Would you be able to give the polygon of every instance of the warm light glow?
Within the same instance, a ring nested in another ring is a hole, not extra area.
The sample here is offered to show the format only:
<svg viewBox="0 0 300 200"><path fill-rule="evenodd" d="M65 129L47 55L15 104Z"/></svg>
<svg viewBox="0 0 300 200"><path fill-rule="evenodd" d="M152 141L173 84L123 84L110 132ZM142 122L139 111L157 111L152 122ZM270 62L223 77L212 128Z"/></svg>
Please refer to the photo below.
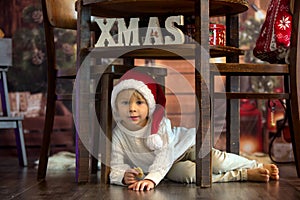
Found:
<svg viewBox="0 0 300 200"><path fill-rule="evenodd" d="M249 153L253 153L259 151L258 142L259 142L257 138L247 136L243 136L242 138L241 136L240 143L240 147L242 152Z"/></svg>

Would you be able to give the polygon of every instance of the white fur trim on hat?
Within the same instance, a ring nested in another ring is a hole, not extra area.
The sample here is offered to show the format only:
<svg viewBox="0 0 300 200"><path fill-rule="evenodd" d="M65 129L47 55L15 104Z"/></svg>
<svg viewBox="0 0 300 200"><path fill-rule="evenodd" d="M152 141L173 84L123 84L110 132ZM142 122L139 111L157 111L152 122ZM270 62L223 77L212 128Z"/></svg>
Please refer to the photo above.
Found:
<svg viewBox="0 0 300 200"><path fill-rule="evenodd" d="M147 146L152 150L158 150L162 148L163 146L163 141L160 135L158 134L151 134L151 135L147 137L146 142Z"/></svg>
<svg viewBox="0 0 300 200"><path fill-rule="evenodd" d="M116 110L116 103L117 95L122 91L128 89L132 89L136 90L140 93L141 93L144 98L146 99L149 109L149 113L150 117L152 115L154 111L156 106L156 102L153 95L151 91L148 87L144 82L133 79L128 79L122 81L114 87L111 96L111 106L114 113Z"/></svg>

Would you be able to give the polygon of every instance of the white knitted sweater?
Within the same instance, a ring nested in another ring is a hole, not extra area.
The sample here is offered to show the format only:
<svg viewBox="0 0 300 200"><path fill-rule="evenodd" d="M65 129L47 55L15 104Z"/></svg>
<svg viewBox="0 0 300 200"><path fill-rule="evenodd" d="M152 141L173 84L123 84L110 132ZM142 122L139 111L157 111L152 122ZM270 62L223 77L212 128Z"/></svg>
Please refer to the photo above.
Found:
<svg viewBox="0 0 300 200"><path fill-rule="evenodd" d="M151 123L149 119L148 125L137 131L130 131L119 123L113 131L112 142L111 168L110 181L113 184L123 185L122 181L125 171L130 168L139 167L143 169L145 175L144 179L150 179L157 185L165 176L173 165L174 161L180 157L185 151L195 144L195 137L196 133L195 129L189 129L181 127L176 127L172 128L170 120L166 118L163 118L158 132L163 140L163 147L161 150L151 151L146 144L146 138L150 135Z"/></svg>

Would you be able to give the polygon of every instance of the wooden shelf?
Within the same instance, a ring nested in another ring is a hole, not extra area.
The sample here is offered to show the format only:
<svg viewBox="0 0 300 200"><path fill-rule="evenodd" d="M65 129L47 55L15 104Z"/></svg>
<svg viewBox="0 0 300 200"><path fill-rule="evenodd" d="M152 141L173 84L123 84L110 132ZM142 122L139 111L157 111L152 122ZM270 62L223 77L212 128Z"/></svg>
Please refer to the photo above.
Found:
<svg viewBox="0 0 300 200"><path fill-rule="evenodd" d="M217 99L225 99L223 98L232 99L289 99L290 97L291 96L287 93L274 93L272 94L268 93L267 95L263 96L262 93L246 92L230 92L224 93L220 92L216 92L215 94L214 92L214 98Z"/></svg>
<svg viewBox="0 0 300 200"><path fill-rule="evenodd" d="M131 17L153 16L168 15L194 15L194 0L95 0L84 0L82 3L86 5L91 4L92 16L107 17L109 18L114 17L120 17L124 18ZM236 14L244 12L248 9L248 0L210 0L210 16L219 16L229 14Z"/></svg>
<svg viewBox="0 0 300 200"><path fill-rule="evenodd" d="M100 47L94 48L90 50L90 55L93 57L99 56L105 58L128 58L151 59L194 59L195 55L194 56L196 44L184 44L182 45L166 45L144 46L140 46L118 47ZM237 54L238 55L243 55L244 51L240 49L234 47L222 46L210 46L210 57L220 57Z"/></svg>
<svg viewBox="0 0 300 200"><path fill-rule="evenodd" d="M258 75L267 74L277 76L287 74L289 73L289 66L286 64L266 64L246 63L213 63L211 64L210 65L211 73L223 75L234 75L239 76Z"/></svg>
<svg viewBox="0 0 300 200"><path fill-rule="evenodd" d="M213 58L217 57L221 57L235 55L244 55L244 50L234 47L226 46L210 46L210 56Z"/></svg>
<svg viewBox="0 0 300 200"><path fill-rule="evenodd" d="M219 16L227 14L238 14L244 12L248 10L248 1L246 0L210 0L210 16Z"/></svg>

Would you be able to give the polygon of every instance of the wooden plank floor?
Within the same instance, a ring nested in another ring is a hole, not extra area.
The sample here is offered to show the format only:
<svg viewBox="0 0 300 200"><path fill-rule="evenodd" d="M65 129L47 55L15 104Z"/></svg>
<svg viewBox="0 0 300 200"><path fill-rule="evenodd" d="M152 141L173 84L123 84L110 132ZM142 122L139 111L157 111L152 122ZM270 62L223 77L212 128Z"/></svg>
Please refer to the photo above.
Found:
<svg viewBox="0 0 300 200"><path fill-rule="evenodd" d="M86 184L75 184L74 171L56 170L49 170L47 176L47 181L40 182L36 181L37 169L34 168L32 160L30 166L26 168L19 167L16 157L1 158L0 159L0 200L13 199L27 199L34 200L47 199L51 200L66 199L81 199L130 200L141 199L145 200L149 199L162 200L180 200L184 199L188 200L195 199L220 199L224 200L228 199L232 200L239 199L251 199L255 200L262 199L280 199L289 200L300 199L300 180L296 176L295 165L280 165L280 173L281 177L280 181L272 181L268 183L241 182L227 183L216 183L210 188L201 188L197 187L193 184L187 185L174 183L165 181L152 191L139 192L128 190L124 187L112 185L102 185L98 183L99 178L99 174L91 179L91 182Z"/></svg>

